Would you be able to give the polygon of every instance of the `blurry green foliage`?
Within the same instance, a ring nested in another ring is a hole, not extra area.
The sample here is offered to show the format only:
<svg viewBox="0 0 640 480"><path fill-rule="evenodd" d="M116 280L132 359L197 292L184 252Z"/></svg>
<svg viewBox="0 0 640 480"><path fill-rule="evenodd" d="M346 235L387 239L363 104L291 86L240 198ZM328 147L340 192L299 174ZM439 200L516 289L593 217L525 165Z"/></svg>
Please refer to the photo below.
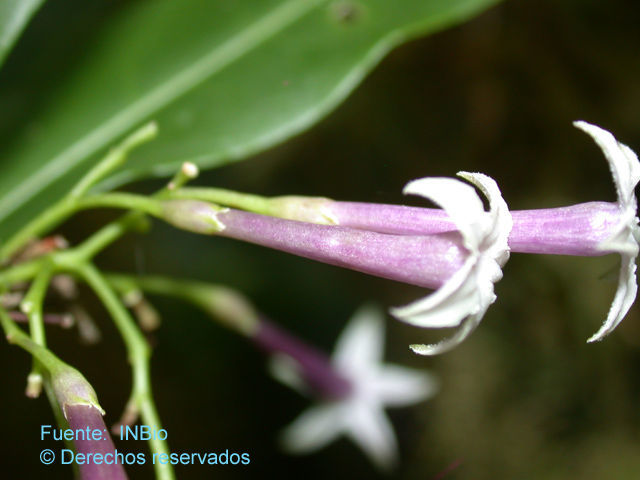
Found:
<svg viewBox="0 0 640 480"><path fill-rule="evenodd" d="M15 43L32 16L42 4L45 0L3 0L0 4L0 66Z"/></svg>
<svg viewBox="0 0 640 480"><path fill-rule="evenodd" d="M5 148L0 181L0 236L4 236L48 205L85 172L90 162L119 137L150 118L158 121L161 132L159 139L143 148L107 183L111 186L149 175L170 175L185 159L207 168L237 160L276 144L310 126L343 100L392 47L410 38L465 20L496 0L372 0L365 2L346 0L271 0L249 1L157 0L126 3L91 41L91 45L61 83L23 125L9 124L12 137Z"/></svg>

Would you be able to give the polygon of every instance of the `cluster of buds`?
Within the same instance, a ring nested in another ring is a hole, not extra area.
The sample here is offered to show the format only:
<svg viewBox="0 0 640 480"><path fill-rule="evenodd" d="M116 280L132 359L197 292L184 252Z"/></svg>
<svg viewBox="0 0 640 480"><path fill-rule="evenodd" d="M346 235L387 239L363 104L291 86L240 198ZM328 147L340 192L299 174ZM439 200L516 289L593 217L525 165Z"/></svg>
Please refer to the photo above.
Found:
<svg viewBox="0 0 640 480"><path fill-rule="evenodd" d="M601 340L619 324L634 302L637 290L635 274L640 234L634 189L640 179L640 165L633 151L616 140L609 132L585 122L575 122L575 126L590 135L603 151L611 169L618 197L617 202L592 202L557 208L517 211L509 210L495 181L483 174L462 172L458 174L484 193L489 205L487 212L474 187L455 178L425 178L412 181L404 188L404 193L423 196L438 205L441 209L333 201L325 198L282 197L271 199L266 211L258 213L223 207L197 199L175 199L164 202L162 218L175 225L192 231L242 240L358 271L435 290L429 295L406 306L391 309L391 314L404 322L427 328L460 327L452 337L434 345L411 345L413 351L426 355L443 353L463 341L478 325L488 308L495 300L494 283L502 278L502 270L511 252L595 256L617 253L622 258L617 291L607 318L600 329L589 341Z"/></svg>

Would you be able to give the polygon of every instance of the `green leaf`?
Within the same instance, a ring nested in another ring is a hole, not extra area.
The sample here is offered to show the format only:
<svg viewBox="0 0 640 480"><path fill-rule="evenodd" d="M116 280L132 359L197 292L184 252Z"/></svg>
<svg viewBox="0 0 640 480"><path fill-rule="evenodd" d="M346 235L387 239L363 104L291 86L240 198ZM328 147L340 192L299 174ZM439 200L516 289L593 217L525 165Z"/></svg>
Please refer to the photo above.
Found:
<svg viewBox="0 0 640 480"><path fill-rule="evenodd" d="M218 1L204 0L151 0L130 5L101 35L91 52L23 136L17 138L5 157L11 159L0 177L0 233L3 237L60 195L119 137L149 119L156 119L160 127L159 138L135 152L130 161L107 182L110 187L150 175L169 175L186 159L194 161L202 168L210 168L248 156L284 140L310 126L342 101L388 51L406 39L460 22L492 4L496 0L373 0L351 1L303 0Z"/></svg>
<svg viewBox="0 0 640 480"><path fill-rule="evenodd" d="M44 0L0 0L0 67L11 49L33 15L44 2Z"/></svg>

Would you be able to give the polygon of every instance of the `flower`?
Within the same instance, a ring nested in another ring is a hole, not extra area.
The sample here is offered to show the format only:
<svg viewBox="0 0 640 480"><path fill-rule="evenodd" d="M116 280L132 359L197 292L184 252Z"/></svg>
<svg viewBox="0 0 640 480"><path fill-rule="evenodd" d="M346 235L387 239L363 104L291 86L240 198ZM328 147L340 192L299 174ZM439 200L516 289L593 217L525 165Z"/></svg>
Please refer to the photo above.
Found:
<svg viewBox="0 0 640 480"><path fill-rule="evenodd" d="M442 207L461 234L464 246L468 253L462 266L442 287L432 294L404 307L391 309L392 315L405 322L422 327L435 328L462 326L453 336L434 345L411 345L414 352L424 355L435 355L449 350L464 340L477 326L488 308L496 299L492 285L502 278L502 267L509 258L508 236L512 227L512 218L495 182L487 176L477 173L459 172L460 176L475 184L489 200L490 210L485 212L482 202L473 188L454 179L438 178L428 178L412 181L404 188L404 193L421 195Z"/></svg>
<svg viewBox="0 0 640 480"><path fill-rule="evenodd" d="M216 235L248 242L283 251L307 258L382 277L428 288L438 288L464 264L466 252L458 235L392 235L339 226L331 226L284 219L227 208L223 209L210 203L196 200L170 200L164 202L163 219L177 227L200 233Z"/></svg>
<svg viewBox="0 0 640 480"><path fill-rule="evenodd" d="M383 320L380 311L370 306L366 306L358 310L338 339L332 359L326 359L329 368L350 387L342 390L339 396L329 399L322 395L318 404L309 408L284 429L282 436L283 445L288 452L300 454L308 453L322 448L341 435L345 435L358 445L376 466L387 470L395 464L397 456L397 443L391 423L384 411L386 407L396 407L410 405L433 396L437 390L437 381L429 374L404 367L382 363L384 340ZM273 359L271 371L276 378L301 393L318 392L312 385L329 383L312 379L319 371L311 372L300 359L300 354L281 353ZM330 370L324 370L324 376Z"/></svg>
<svg viewBox="0 0 640 480"><path fill-rule="evenodd" d="M594 125L581 121L573 124L589 134L602 150L609 164L617 192L618 220L609 237L599 244L599 248L604 252L612 252L619 253L621 257L621 263L618 287L606 320L598 332L591 337L588 342L599 341L614 329L622 320L635 300L637 292L637 284L635 275L636 269L635 261L638 255L640 232L636 215L637 203L634 190L640 179L640 166L636 154L627 146L618 142L612 134Z"/></svg>
<svg viewBox="0 0 640 480"><path fill-rule="evenodd" d="M414 181L407 185L405 192L419 194L433 200L443 206L455 225L446 232L435 234L397 235L340 226L317 224L285 219L227 208L197 200L170 200L164 202L162 218L176 226L200 233L212 234L241 240L284 251L308 258L378 276L437 290L433 295L402 308L393 309L392 314L405 322L424 327L437 328L457 326L467 319L460 331L449 340L430 346L416 345L411 348L422 354L435 354L448 350L465 338L477 325L488 307L495 299L493 283L502 277L501 268L508 258L507 238L511 227L511 216L495 182L485 175L460 172L461 176L473 183L487 195L491 205L490 212L485 212L481 201L473 188L456 179L426 178Z"/></svg>
<svg viewBox="0 0 640 480"><path fill-rule="evenodd" d="M639 251L640 230L636 216L637 202L634 190L640 179L640 164L636 155L629 147L618 142L611 133L599 127L583 121L578 121L573 124L591 137L602 150L609 165L618 197L616 202L590 202L566 207L519 211L512 211L514 225L508 242L513 252L597 256L615 253L621 255L621 262L616 293L606 319L600 329L586 341L590 342L599 341L614 330L623 319L634 302L637 292L635 261Z"/></svg>
<svg viewBox="0 0 640 480"><path fill-rule="evenodd" d="M326 401L339 400L352 392L352 384L338 371L334 367L325 355L311 346L299 340L276 325L263 318L261 318L249 338L260 348L272 356L272 366L277 367L271 371L279 380L300 392Z"/></svg>
<svg viewBox="0 0 640 480"><path fill-rule="evenodd" d="M603 151L610 167L618 197L616 202L593 201L565 207L511 211L513 225L508 240L510 251L516 253L549 254L584 256L599 256L614 253L622 255L618 287L606 320L598 332L589 338L589 342L601 340L620 323L634 302L637 292L635 260L638 254L640 235L636 214L637 204L634 190L640 179L640 165L634 152L627 146L618 142L610 132L582 120L573 124L591 136ZM327 198L286 196L261 200L262 210L268 214L290 219L345 227L396 235L425 235L438 234L456 229L455 223L445 210L395 205L335 201ZM258 204L253 195L252 204ZM236 194L235 199L243 197Z"/></svg>

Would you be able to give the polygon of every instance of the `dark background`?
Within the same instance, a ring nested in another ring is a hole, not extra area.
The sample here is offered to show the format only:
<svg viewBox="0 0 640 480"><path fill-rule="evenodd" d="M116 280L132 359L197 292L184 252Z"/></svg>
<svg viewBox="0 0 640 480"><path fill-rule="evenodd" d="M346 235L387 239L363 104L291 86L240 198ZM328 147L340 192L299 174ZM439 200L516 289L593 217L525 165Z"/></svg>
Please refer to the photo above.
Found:
<svg viewBox="0 0 640 480"><path fill-rule="evenodd" d="M462 26L410 43L394 51L338 110L310 131L281 146L241 163L203 174L196 183L271 195L289 194L322 195L345 200L423 204L400 194L406 181L422 176L453 175L460 170L484 172L497 180L511 209L552 207L592 200L616 199L605 159L589 138L570 125L579 118L601 125L637 151L640 147L637 119L640 108L638 3L630 1L525 1L503 3ZM513 255L496 290L498 298L475 333L457 350L437 358L420 358L409 352L407 344L435 340L447 332L427 332L388 319L387 359L395 363L430 370L441 379L442 390L432 401L390 413L400 442L401 464L391 477L418 479L636 479L640 470L640 319L635 306L615 333L594 346L584 342L604 321L615 290L618 259ZM270 476L315 478L377 477L377 473L354 445L343 439L317 454L295 458L279 452L276 441L278 431L308 406L308 401L267 377L263 357L241 338L215 324L190 306L162 298L152 300L163 316L163 327L154 335L153 382L156 401L174 452L249 452L250 466L177 467L178 478L244 478ZM328 352L349 316L362 302L374 300L384 307L403 304L423 294L422 290L223 239L199 237L156 223L148 236L129 236L97 258L104 268L133 272L160 273L227 284L248 294L265 314ZM15 71L25 71L36 102L75 61L66 48L84 43L124 2L93 1L49 2L35 19L3 71L5 82ZM22 395L30 360L21 350L1 344L0 361L5 365L1 400L2 470L14 477L70 478L69 468L40 466L38 451L54 445L39 441L39 425L54 422L46 399L28 400ZM130 379L123 346L102 308L86 293L86 303L103 330L103 342L93 347L80 344L75 333L50 330L50 345L63 359L82 370L96 388L110 424L116 421L129 392ZM79 241L113 216L104 212L81 215L63 228L70 241ZM45 42L50 50L32 63L23 53ZM149 467L129 470L132 478L152 478ZM69 24L64 36L51 35L57 20ZM146 451L145 443L119 444L125 451ZM160 184L146 181L135 188L148 192Z"/></svg>

